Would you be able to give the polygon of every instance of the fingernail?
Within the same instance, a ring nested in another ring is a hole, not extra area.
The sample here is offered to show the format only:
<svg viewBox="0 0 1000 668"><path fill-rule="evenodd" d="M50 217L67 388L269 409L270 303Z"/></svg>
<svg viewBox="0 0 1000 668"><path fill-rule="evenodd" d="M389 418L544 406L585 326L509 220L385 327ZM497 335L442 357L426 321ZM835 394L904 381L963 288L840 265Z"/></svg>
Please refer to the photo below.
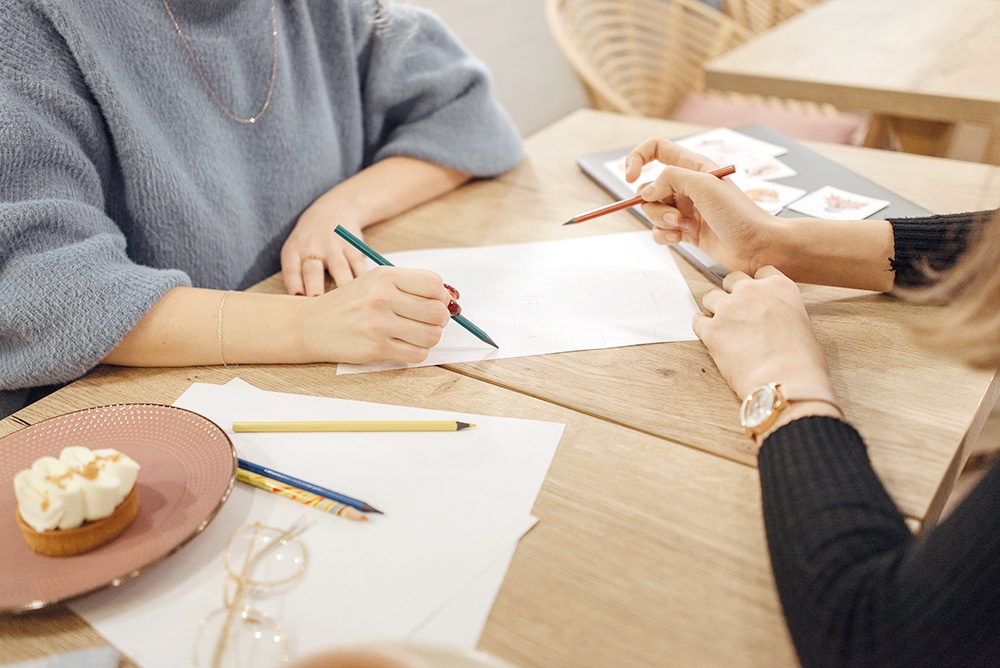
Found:
<svg viewBox="0 0 1000 668"><path fill-rule="evenodd" d="M654 184L648 184L639 191L639 195L644 197L648 197L652 195L654 191Z"/></svg>
<svg viewBox="0 0 1000 668"><path fill-rule="evenodd" d="M443 284L445 289L447 290L454 300L458 300L460 297L459 292L453 287L448 284Z"/></svg>
<svg viewBox="0 0 1000 668"><path fill-rule="evenodd" d="M304 296L304 292L299 291L294 293L294 296Z"/></svg>
<svg viewBox="0 0 1000 668"><path fill-rule="evenodd" d="M454 317L460 315L461 311L460 305L456 301L452 300L448 302L448 309L451 316Z"/></svg>

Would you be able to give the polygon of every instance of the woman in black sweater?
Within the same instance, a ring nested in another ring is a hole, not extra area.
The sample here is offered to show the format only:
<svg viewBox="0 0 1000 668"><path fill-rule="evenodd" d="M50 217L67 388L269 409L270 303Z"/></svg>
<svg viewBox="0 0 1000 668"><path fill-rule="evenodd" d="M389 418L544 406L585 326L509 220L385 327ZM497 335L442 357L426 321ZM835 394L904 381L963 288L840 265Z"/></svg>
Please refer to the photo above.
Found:
<svg viewBox="0 0 1000 668"><path fill-rule="evenodd" d="M707 292L693 326L731 386L745 400L742 416L757 446L765 523L772 565L785 616L801 662L808 666L961 666L1000 665L1000 469L995 465L947 519L921 537L914 537L871 467L861 437L843 418L829 378L827 366L794 281L893 292L903 297L943 303L940 317L917 332L925 344L977 368L997 369L1000 357L1000 216L985 212L885 221L839 221L777 218L763 211L733 185L705 173L717 165L668 141L651 139L636 147L627 158L627 177L637 179L641 166L654 158L670 166L640 193L649 202L642 207L654 224L654 237L661 243L693 242L732 271L721 290Z"/></svg>

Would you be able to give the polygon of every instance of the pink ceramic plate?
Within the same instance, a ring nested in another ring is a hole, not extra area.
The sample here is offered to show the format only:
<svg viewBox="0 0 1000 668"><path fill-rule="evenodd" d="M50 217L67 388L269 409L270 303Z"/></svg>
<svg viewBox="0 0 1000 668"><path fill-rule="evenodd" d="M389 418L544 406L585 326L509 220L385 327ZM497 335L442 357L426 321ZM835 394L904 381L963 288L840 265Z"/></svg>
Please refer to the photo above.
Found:
<svg viewBox="0 0 1000 668"><path fill-rule="evenodd" d="M187 410L169 406L149 404L123 404L87 409L46 420L0 439L0 565L0 614L35 609L128 580L171 554L204 529L226 501L234 485L237 468L235 449L224 431L204 417ZM48 557L35 554L24 541L17 523L13 477L41 456L58 456L64 446L81 445L91 449L114 448L133 458L141 467L137 481L141 507L136 518L117 539L91 552L71 557Z"/></svg>

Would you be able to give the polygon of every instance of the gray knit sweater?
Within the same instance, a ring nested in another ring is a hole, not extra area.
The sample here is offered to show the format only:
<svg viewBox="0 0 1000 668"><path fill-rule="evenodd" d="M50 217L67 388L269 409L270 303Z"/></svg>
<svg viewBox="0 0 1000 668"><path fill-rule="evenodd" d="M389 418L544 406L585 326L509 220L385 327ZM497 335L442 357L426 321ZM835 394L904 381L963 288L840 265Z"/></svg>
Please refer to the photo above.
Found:
<svg viewBox="0 0 1000 668"><path fill-rule="evenodd" d="M230 120L211 98L160 0L0 0L0 291L0 417L30 401L34 388L71 381L95 366L167 290L179 285L240 290L279 270L279 250L300 213L322 193L380 159L399 154L428 160L481 177L511 169L520 158L520 138L503 110L494 101L487 72L433 15L413 7L393 7L387 22L375 22L367 0L276 0L279 56L276 83L268 111L252 126ZM253 116L266 98L272 67L271 7L269 0L170 0L170 6L217 97L239 117Z"/></svg>

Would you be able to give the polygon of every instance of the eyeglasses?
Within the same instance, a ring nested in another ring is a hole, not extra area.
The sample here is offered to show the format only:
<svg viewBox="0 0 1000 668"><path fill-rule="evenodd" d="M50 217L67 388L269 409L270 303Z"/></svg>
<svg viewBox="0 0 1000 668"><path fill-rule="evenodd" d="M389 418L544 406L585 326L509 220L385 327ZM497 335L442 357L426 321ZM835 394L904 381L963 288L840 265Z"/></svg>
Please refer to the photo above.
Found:
<svg viewBox="0 0 1000 668"><path fill-rule="evenodd" d="M265 612L252 607L248 599L291 583L304 574L307 564L306 548L298 536L309 526L303 517L285 530L257 523L240 528L231 537L223 554L227 573L224 589L224 605L202 619L194 651L194 665L198 668L215 668L273 666L288 660L288 646L287 635L280 623Z"/></svg>

